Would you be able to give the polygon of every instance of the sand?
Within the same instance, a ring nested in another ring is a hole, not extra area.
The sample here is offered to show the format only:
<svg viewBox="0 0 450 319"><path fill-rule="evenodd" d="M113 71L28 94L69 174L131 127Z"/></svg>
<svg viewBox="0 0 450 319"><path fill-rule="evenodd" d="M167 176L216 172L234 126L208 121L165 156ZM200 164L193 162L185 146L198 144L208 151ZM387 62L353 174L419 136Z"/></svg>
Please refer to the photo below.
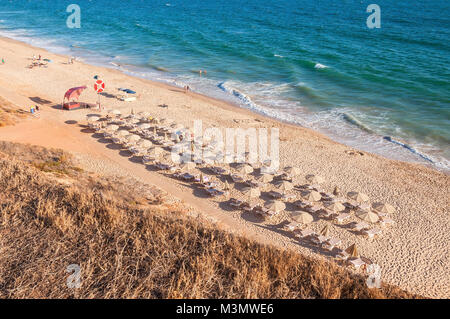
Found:
<svg viewBox="0 0 450 319"><path fill-rule="evenodd" d="M157 117L172 118L177 122L192 127L194 120L202 119L204 127L278 128L280 132L280 154L281 166L298 166L303 174L294 180L294 184L306 183L305 174L318 174L325 178L323 188L330 192L337 186L344 193L351 191L360 191L368 194L372 202L380 201L389 203L397 209L392 217L397 224L384 229L381 237L369 240L349 232L346 228L324 220L315 221L309 228L318 230L326 224L330 224L331 236L341 238L344 247L356 243L362 255L371 259L381 266L383 280L415 293L437 298L450 298L450 228L449 207L450 179L448 175L426 166L392 160L365 152L350 154L350 147L337 143L317 132L264 117L233 105L193 93L186 94L180 89L159 83L128 76L116 70L93 66L80 62L68 66L66 58L10 39L0 38L0 57L6 58L6 65L0 65L0 96L27 111L31 105L40 104L42 109L39 118L30 117L13 126L0 128L0 140L6 140L60 148L73 153L84 168L98 173L132 176L148 184L157 186L191 206L196 213L214 220L222 227L259 241L321 258L329 258L312 247L297 241L281 230L280 225L288 214L270 222L261 222L237 211L231 211L218 199L208 199L185 184L157 172L151 171L135 161L125 152L119 151L84 127L86 114L99 112L82 109L68 112L58 109L64 93L70 87L87 85L88 89L82 94L82 100L94 104L98 98L93 89L93 75L99 75L106 83L106 92L116 94L118 87L127 87L139 92L138 101L126 103L110 97L102 96L102 103L109 109L119 109L124 113L146 111ZM47 68L26 69L33 54L54 60ZM169 108L161 108L160 104L167 104Z"/></svg>

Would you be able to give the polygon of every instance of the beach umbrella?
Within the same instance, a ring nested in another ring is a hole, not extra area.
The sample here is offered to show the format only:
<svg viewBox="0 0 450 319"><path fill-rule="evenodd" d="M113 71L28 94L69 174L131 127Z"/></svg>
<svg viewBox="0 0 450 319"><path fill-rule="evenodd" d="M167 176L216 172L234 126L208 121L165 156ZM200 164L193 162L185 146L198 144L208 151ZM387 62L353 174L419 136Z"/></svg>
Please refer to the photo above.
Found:
<svg viewBox="0 0 450 319"><path fill-rule="evenodd" d="M359 253L357 249L356 244L352 244L352 245L348 247L345 251L346 252L352 257L358 257L359 255Z"/></svg>
<svg viewBox="0 0 450 319"><path fill-rule="evenodd" d="M263 183L268 183L272 181L273 180L273 176L269 174L261 174L256 177L256 179L257 181Z"/></svg>
<svg viewBox="0 0 450 319"><path fill-rule="evenodd" d="M109 124L111 125L107 125L104 130L109 132L113 132L118 130L119 128L119 126L114 124Z"/></svg>
<svg viewBox="0 0 450 319"><path fill-rule="evenodd" d="M273 168L268 166L262 166L260 169L260 174L267 174L274 175L276 173L276 169Z"/></svg>
<svg viewBox="0 0 450 319"><path fill-rule="evenodd" d="M64 96L63 101L66 99L69 101L72 100L77 100L81 94L87 87L85 86L82 86L78 87L74 87L67 90Z"/></svg>
<svg viewBox="0 0 450 319"><path fill-rule="evenodd" d="M152 146L152 143L148 140L142 139L140 140L136 143L136 145L137 147L142 148L148 148Z"/></svg>
<svg viewBox="0 0 450 319"><path fill-rule="evenodd" d="M192 170L196 168L196 164L193 162L187 162L180 165L180 169L184 171L188 171Z"/></svg>
<svg viewBox="0 0 450 319"><path fill-rule="evenodd" d="M350 192L346 195L348 195L348 197L354 200L359 203L366 202L370 199L369 198L366 194L358 192Z"/></svg>
<svg viewBox="0 0 450 319"><path fill-rule="evenodd" d="M100 120L100 116L96 115L88 115L87 117L87 121L90 122L95 122L99 120Z"/></svg>
<svg viewBox="0 0 450 319"><path fill-rule="evenodd" d="M148 155L150 156L157 157L161 154L163 153L163 149L159 147L150 147L147 152Z"/></svg>
<svg viewBox="0 0 450 319"><path fill-rule="evenodd" d="M379 203L374 203L372 206L374 210L380 213L390 214L394 214L395 212L395 211L394 207L388 204L377 202Z"/></svg>
<svg viewBox="0 0 450 319"><path fill-rule="evenodd" d="M262 194L258 188L247 187L243 189L242 193L247 196L251 198L258 197Z"/></svg>
<svg viewBox="0 0 450 319"><path fill-rule="evenodd" d="M124 137L132 134L127 130L123 129L116 131L114 135L118 137Z"/></svg>
<svg viewBox="0 0 450 319"><path fill-rule="evenodd" d="M325 237L329 237L329 225L327 225L329 224L325 225L323 229L320 231L320 235L324 236Z"/></svg>
<svg viewBox="0 0 450 319"><path fill-rule="evenodd" d="M312 175L307 175L306 178L310 183L315 184L319 184L324 182L324 179L321 177L317 175L313 175L311 174Z"/></svg>
<svg viewBox="0 0 450 319"><path fill-rule="evenodd" d="M288 175L295 176L299 175L300 173L300 169L296 167L294 167L288 166L284 168L284 172L288 174Z"/></svg>
<svg viewBox="0 0 450 319"><path fill-rule="evenodd" d="M302 192L301 194L304 199L308 201L319 201L321 198L321 194L316 191L304 191L306 192Z"/></svg>
<svg viewBox="0 0 450 319"><path fill-rule="evenodd" d="M345 206L339 202L333 202L325 204L325 207L330 210L334 212L337 212L345 210Z"/></svg>
<svg viewBox="0 0 450 319"><path fill-rule="evenodd" d="M364 221L368 222L373 223L377 222L379 219L378 215L371 211L360 211L355 215Z"/></svg>
<svg viewBox="0 0 450 319"><path fill-rule="evenodd" d="M249 174L253 172L253 168L249 165L245 164L238 164L240 165L236 166L236 171L239 173L244 175Z"/></svg>
<svg viewBox="0 0 450 319"><path fill-rule="evenodd" d="M298 212L294 212L291 214L291 218L296 221L303 224L308 224L312 222L313 220L313 216L306 212L302 211Z"/></svg>
<svg viewBox="0 0 450 319"><path fill-rule="evenodd" d="M152 126L151 125L147 123L145 123L138 125L138 128L141 129L148 129Z"/></svg>
<svg viewBox="0 0 450 319"><path fill-rule="evenodd" d="M286 206L283 202L275 200L272 200L267 202L266 201L265 206L266 208L272 211L279 212L285 209L286 207Z"/></svg>
<svg viewBox="0 0 450 319"><path fill-rule="evenodd" d="M282 191L288 191L293 189L293 184L287 181L280 181L282 182L278 182L276 185L277 188Z"/></svg>
<svg viewBox="0 0 450 319"><path fill-rule="evenodd" d="M132 134L129 135L124 138L130 143L133 143L138 141L142 138L138 135Z"/></svg>
<svg viewBox="0 0 450 319"><path fill-rule="evenodd" d="M110 111L109 109L108 114L117 115L121 115L121 112L119 110L115 109L111 110Z"/></svg>

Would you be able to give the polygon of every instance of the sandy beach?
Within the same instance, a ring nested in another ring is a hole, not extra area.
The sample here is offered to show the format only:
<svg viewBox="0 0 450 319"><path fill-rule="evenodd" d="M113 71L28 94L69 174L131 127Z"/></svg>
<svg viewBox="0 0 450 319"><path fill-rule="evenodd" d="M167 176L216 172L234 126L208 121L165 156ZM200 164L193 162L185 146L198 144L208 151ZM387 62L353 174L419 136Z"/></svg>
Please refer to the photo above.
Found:
<svg viewBox="0 0 450 319"><path fill-rule="evenodd" d="M274 220L262 222L239 211L231 211L220 198L209 199L186 184L158 172L150 170L127 154L115 148L85 127L87 114L96 113L106 114L107 109L119 109L123 114L145 111L159 118L169 118L188 127L193 127L193 120L202 120L204 128L278 128L280 133L280 166L297 166L302 173L293 179L293 184L305 184L305 175L314 174L324 177L323 189L331 193L337 185L343 195L352 190L368 194L371 202L383 202L391 204L397 210L391 217L396 224L385 228L380 238L370 239L350 232L345 226L317 218L308 228L317 231L329 224L331 236L341 239L343 248L356 243L360 253L380 265L384 281L415 293L434 298L450 298L450 278L448 271L450 264L450 177L446 174L426 166L387 159L380 156L358 151L338 143L315 131L277 121L224 102L191 92L186 94L182 89L126 75L117 70L94 66L77 61L73 64L67 64L68 58L6 38L0 38L0 57L5 57L6 63L0 66L0 96L27 112L32 105L41 105L40 117L29 117L12 126L0 127L0 140L19 142L63 149L74 154L83 168L100 174L130 176L150 185L155 185L191 206L196 213L213 220L226 229L259 241L321 258L330 258L313 247L304 245L282 230L280 225L288 218L289 208ZM79 99L84 102L96 103L97 95L93 88L95 74L106 83L106 93L117 94L117 88L126 87L138 92L138 99L132 102L123 102L107 94L100 99L106 110L79 109L71 111L60 110L60 105L65 91L69 88L84 85L88 86ZM53 60L46 68L27 68L34 54ZM233 197L241 196L239 191L233 190ZM298 192L291 192L299 198ZM358 221L354 216L350 221Z"/></svg>

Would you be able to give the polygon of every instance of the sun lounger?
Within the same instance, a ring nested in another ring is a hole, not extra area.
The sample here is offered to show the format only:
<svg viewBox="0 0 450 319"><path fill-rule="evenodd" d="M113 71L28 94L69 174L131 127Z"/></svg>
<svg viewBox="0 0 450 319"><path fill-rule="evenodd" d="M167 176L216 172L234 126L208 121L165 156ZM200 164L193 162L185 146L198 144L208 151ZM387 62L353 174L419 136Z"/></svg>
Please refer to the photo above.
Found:
<svg viewBox="0 0 450 319"><path fill-rule="evenodd" d="M387 226L395 224L395 221L391 219L386 217L382 217L379 222L381 226Z"/></svg>
<svg viewBox="0 0 450 319"><path fill-rule="evenodd" d="M280 193L275 191L270 191L268 194L271 198L278 199L282 198L284 196Z"/></svg>
<svg viewBox="0 0 450 319"><path fill-rule="evenodd" d="M329 238L321 235L314 235L316 236L311 235L309 239L312 243L320 246L321 245L326 242Z"/></svg>
<svg viewBox="0 0 450 319"><path fill-rule="evenodd" d="M299 231L297 235L297 237L302 238L300 239L305 239L311 236L313 236L317 234L313 231L309 229L305 229L300 231Z"/></svg>
<svg viewBox="0 0 450 319"><path fill-rule="evenodd" d="M340 224L344 222L346 220L352 216L348 213L341 213L334 218L336 222Z"/></svg>
<svg viewBox="0 0 450 319"><path fill-rule="evenodd" d="M347 260L348 265L352 266L356 269L358 270L359 269L366 264L365 263L361 258L350 258L352 259Z"/></svg>
<svg viewBox="0 0 450 319"><path fill-rule="evenodd" d="M364 222L355 223L352 225L352 229L358 232L361 232L366 229L370 227L367 223L363 221Z"/></svg>
<svg viewBox="0 0 450 319"><path fill-rule="evenodd" d="M238 182L243 182L243 178L241 176L234 174L232 174L231 177L233 181L233 182L237 183Z"/></svg>
<svg viewBox="0 0 450 319"><path fill-rule="evenodd" d="M297 223L293 222L290 223L286 225L285 224L285 229L288 231L293 232L300 231L301 227L301 225Z"/></svg>
<svg viewBox="0 0 450 319"><path fill-rule="evenodd" d="M215 196L220 196L224 194L224 192L220 190L213 188L208 188L204 190L209 194L209 195L214 197Z"/></svg>
<svg viewBox="0 0 450 319"><path fill-rule="evenodd" d="M344 261L348 259L350 256L345 250L339 249L338 249L336 253L336 254L335 258L339 260L344 260Z"/></svg>
<svg viewBox="0 0 450 319"><path fill-rule="evenodd" d="M322 244L322 248L323 248L329 251L332 251L335 247L340 245L342 240L334 238L330 238Z"/></svg>
<svg viewBox="0 0 450 319"><path fill-rule="evenodd" d="M230 206L231 206L235 208L240 208L243 202L234 198L231 198L230 201Z"/></svg>
<svg viewBox="0 0 450 319"><path fill-rule="evenodd" d="M382 231L381 229L377 228L372 228L374 229L367 230L363 230L362 234L363 233L366 236L371 239L377 236L381 235Z"/></svg>

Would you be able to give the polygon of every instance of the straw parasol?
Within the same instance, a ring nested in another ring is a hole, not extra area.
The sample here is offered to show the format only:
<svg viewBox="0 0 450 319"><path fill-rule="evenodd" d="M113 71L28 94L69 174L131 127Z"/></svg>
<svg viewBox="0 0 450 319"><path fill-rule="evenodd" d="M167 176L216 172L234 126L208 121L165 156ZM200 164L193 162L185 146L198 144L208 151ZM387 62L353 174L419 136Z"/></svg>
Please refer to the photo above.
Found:
<svg viewBox="0 0 450 319"><path fill-rule="evenodd" d="M152 143L150 141L143 139L139 140L136 144L137 147L143 148L147 148L152 146Z"/></svg>
<svg viewBox="0 0 450 319"><path fill-rule="evenodd" d="M329 237L329 233L330 233L329 229L329 225L327 223L321 231L320 230L320 235L324 236L325 237Z"/></svg>
<svg viewBox="0 0 450 319"><path fill-rule="evenodd" d="M395 212L395 211L394 207L388 204L377 202L379 203L374 203L372 206L374 210L380 213L390 214L394 214Z"/></svg>
<svg viewBox="0 0 450 319"><path fill-rule="evenodd" d="M148 155L156 158L157 157L163 152L163 149L159 147L153 147L149 148L149 149L147 153Z"/></svg>
<svg viewBox="0 0 450 319"><path fill-rule="evenodd" d="M379 219L378 215L371 211L360 211L355 215L361 219L367 222L374 223L378 221Z"/></svg>
<svg viewBox="0 0 450 319"><path fill-rule="evenodd" d="M284 168L284 172L288 174L288 175L295 176L299 175L300 173L300 169L296 167L294 167L288 166Z"/></svg>
<svg viewBox="0 0 450 319"><path fill-rule="evenodd" d="M261 194L260 190L257 188L247 187L243 189L242 193L247 196L251 198L259 197Z"/></svg>
<svg viewBox="0 0 450 319"><path fill-rule="evenodd" d="M118 130L119 128L119 126L114 124L110 124L106 126L104 130L105 131L110 132L114 132Z"/></svg>
<svg viewBox="0 0 450 319"><path fill-rule="evenodd" d="M87 115L87 121L90 122L95 122L99 120L100 120L100 116L96 115Z"/></svg>
<svg viewBox="0 0 450 319"><path fill-rule="evenodd" d="M369 198L366 194L358 192L350 192L346 195L348 195L348 197L354 200L359 203L366 202L370 199Z"/></svg>
<svg viewBox="0 0 450 319"><path fill-rule="evenodd" d="M188 171L192 170L196 168L196 164L193 162L187 162L180 165L180 169L184 171Z"/></svg>
<svg viewBox="0 0 450 319"><path fill-rule="evenodd" d="M273 176L269 174L262 174L258 175L255 179L259 182L264 183L268 183L272 181L273 180Z"/></svg>
<svg viewBox="0 0 450 319"><path fill-rule="evenodd" d="M127 130L123 129L116 131L114 135L118 137L124 137L132 134Z"/></svg>
<svg viewBox="0 0 450 319"><path fill-rule="evenodd" d="M321 194L316 191L304 191L306 192L302 192L301 194L304 199L308 201L319 201L321 198Z"/></svg>
<svg viewBox="0 0 450 319"><path fill-rule="evenodd" d="M280 181L282 182L278 182L276 185L277 188L282 191L288 191L293 189L293 184L287 181Z"/></svg>
<svg viewBox="0 0 450 319"><path fill-rule="evenodd" d="M298 211L300 212L294 212L291 214L291 218L296 221L303 224L308 224L312 222L313 220L313 216L308 213L303 211Z"/></svg>
<svg viewBox="0 0 450 319"><path fill-rule="evenodd" d="M330 210L334 212L337 212L345 210L345 206L339 202L330 202L332 203L325 204L325 207Z"/></svg>
<svg viewBox="0 0 450 319"><path fill-rule="evenodd" d="M267 202L266 201L265 206L266 208L272 211L279 212L285 209L286 207L286 206L283 202L275 200L272 200Z"/></svg>
<svg viewBox="0 0 450 319"><path fill-rule="evenodd" d="M307 175L306 178L310 183L315 184L319 184L324 182L324 179L321 177L317 175L313 175L311 174L312 175Z"/></svg>
<svg viewBox="0 0 450 319"><path fill-rule="evenodd" d="M240 164L236 167L236 171L239 173L244 175L249 174L253 172L253 168L250 165L246 164Z"/></svg>
<svg viewBox="0 0 450 319"><path fill-rule="evenodd" d="M114 110L109 110L108 113L109 114L117 115L121 115L121 111L120 111L116 109L112 109Z"/></svg>
<svg viewBox="0 0 450 319"><path fill-rule="evenodd" d="M152 126L148 123L144 123L139 125L138 124L138 128L143 129L148 129Z"/></svg>
<svg viewBox="0 0 450 319"><path fill-rule="evenodd" d="M131 134L127 136L126 137L127 142L132 143L139 141L142 138L138 135L135 134Z"/></svg>
<svg viewBox="0 0 450 319"><path fill-rule="evenodd" d="M352 245L348 247L345 251L346 252L352 257L358 257L359 255L359 253L357 249L356 244L352 244Z"/></svg>

